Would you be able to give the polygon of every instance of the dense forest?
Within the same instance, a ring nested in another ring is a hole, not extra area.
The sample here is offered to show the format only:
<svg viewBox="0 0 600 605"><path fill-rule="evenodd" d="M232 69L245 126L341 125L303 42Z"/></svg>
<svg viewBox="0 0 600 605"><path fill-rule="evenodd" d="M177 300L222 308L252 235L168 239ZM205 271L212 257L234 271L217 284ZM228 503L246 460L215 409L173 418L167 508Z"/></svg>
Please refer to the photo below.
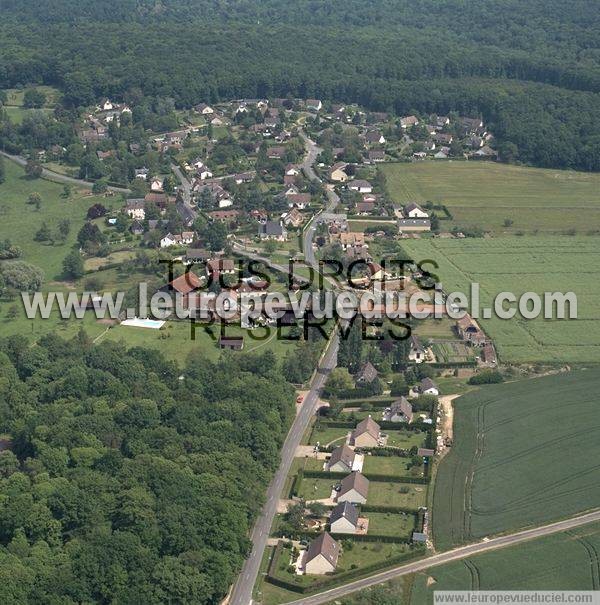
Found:
<svg viewBox="0 0 600 605"><path fill-rule="evenodd" d="M600 4L591 0L575 1L459 0L377 0L373 2L303 0L295 3L281 0L251 1L165 0L159 2L139 0L105 1L44 0L35 4L4 0L0 1L0 88L31 83L53 84L64 90L67 106L84 106L104 95L120 98L137 89L151 97L171 97L179 107L231 98L281 96L315 97L344 102L355 101L375 110L390 110L402 114L414 111L445 113L453 109L464 114L482 115L505 149L504 157L542 166L600 170L600 120L596 117L600 101Z"/></svg>
<svg viewBox="0 0 600 605"><path fill-rule="evenodd" d="M43 603L120 603L147 605L163 603L217 603L225 594L249 549L249 526L262 501L266 484L278 460L278 452L293 412L294 394L272 354L226 357L214 364L193 355L182 372L158 352L109 344L92 345L83 332L70 342L50 335L34 347L22 336L0 339L0 497L0 602L8 604Z"/></svg>

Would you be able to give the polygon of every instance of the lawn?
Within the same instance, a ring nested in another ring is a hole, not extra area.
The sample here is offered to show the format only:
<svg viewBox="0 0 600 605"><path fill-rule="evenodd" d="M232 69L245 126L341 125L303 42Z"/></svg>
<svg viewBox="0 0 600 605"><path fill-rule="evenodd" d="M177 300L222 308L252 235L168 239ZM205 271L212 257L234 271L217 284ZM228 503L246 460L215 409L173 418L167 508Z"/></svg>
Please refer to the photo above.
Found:
<svg viewBox="0 0 600 605"><path fill-rule="evenodd" d="M442 229L450 230L452 226L479 227L497 234L513 234L517 231L551 233L559 233L573 228L580 233L600 229L600 174L521 167L495 163L473 162L417 162L409 164L387 164L380 167L386 176L388 190L394 202L401 203L430 201L447 205L454 217L454 221L442 221ZM503 226L506 217L514 222L509 226Z"/></svg>
<svg viewBox="0 0 600 605"><path fill-rule="evenodd" d="M404 458L396 456L391 456L387 457L383 456L365 456L363 467L363 474L367 475L372 474L378 475L407 476L409 473L406 466L410 463L410 458Z"/></svg>
<svg viewBox="0 0 600 605"><path fill-rule="evenodd" d="M414 330L415 335L424 340L433 339L448 340L452 340L456 338L456 334L453 329L455 322L448 318L441 318L437 319L430 319L416 322Z"/></svg>
<svg viewBox="0 0 600 605"><path fill-rule="evenodd" d="M326 499L330 497L333 487L338 481L337 479L305 478L301 481L298 496L307 500L317 500Z"/></svg>
<svg viewBox="0 0 600 605"><path fill-rule="evenodd" d="M369 522L368 529L368 534L380 536L391 536L404 538L409 541L416 526L416 515L405 513L380 513L366 512L363 516L368 518Z"/></svg>
<svg viewBox="0 0 600 605"><path fill-rule="evenodd" d="M310 436L309 444L314 446L317 442L323 446L335 441L335 445L343 445L345 436L353 429L349 428L330 428L326 424L316 425Z"/></svg>
<svg viewBox="0 0 600 605"><path fill-rule="evenodd" d="M62 198L63 186L43 179L27 179L23 169L12 162L5 160L6 180L0 186L0 219L3 237L9 237L13 243L22 248L24 253L23 259L43 269L46 275L47 281L60 280L62 271L62 261L76 241L77 233L85 221L87 209L95 203L101 203L108 207L121 203L115 198L92 197L87 190L73 188L71 198ZM34 241L34 235L45 221L52 231L56 231L58 221L65 218L71 221L70 233L64 242L52 244L44 244ZM32 192L37 192L41 195L42 203L38 212L34 206L27 203L28 197Z"/></svg>
<svg viewBox="0 0 600 605"><path fill-rule="evenodd" d="M442 239L406 240L403 245L414 260L432 259L440 268L427 267L437 274L446 292L463 292L469 296L472 282L480 284L480 308L491 307L495 296L501 292L510 292L518 297L525 292L532 291L543 297L545 292L574 292L577 297L577 319L565 320L539 318L527 321L518 313L512 320L502 320L496 317L479 320L482 327L495 342L500 359L507 362L599 363L600 359L598 344L600 340L600 315L597 302L600 297L600 240L596 237L533 236L487 239L446 240Z"/></svg>
<svg viewBox="0 0 600 605"><path fill-rule="evenodd" d="M417 510L420 506L426 506L427 490L427 485L384 482L379 482L371 481L369 485L369 491L367 501L368 505L387 506L395 506Z"/></svg>
<svg viewBox="0 0 600 605"><path fill-rule="evenodd" d="M487 386L464 396L454 402L454 448L441 462L435 483L433 513L433 534L437 548L444 549L487 536L531 525L538 525L598 506L600 499L600 484L597 479L600 455L600 411L597 394L600 387L600 369L573 372L499 385Z"/></svg>
<svg viewBox="0 0 600 605"><path fill-rule="evenodd" d="M386 445L388 447L393 447L405 449L409 449L413 447L423 447L426 438L426 434L418 431L400 430L385 430L384 433L388 435L388 439Z"/></svg>

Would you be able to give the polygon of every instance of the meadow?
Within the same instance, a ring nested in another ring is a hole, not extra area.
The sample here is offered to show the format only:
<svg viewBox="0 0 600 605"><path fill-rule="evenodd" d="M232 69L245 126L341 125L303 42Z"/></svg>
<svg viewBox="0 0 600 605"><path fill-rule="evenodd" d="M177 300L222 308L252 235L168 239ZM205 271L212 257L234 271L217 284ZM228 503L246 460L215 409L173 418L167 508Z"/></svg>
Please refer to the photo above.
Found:
<svg viewBox="0 0 600 605"><path fill-rule="evenodd" d="M429 259L438 264L438 269L429 263L425 268L435 273L447 293L459 291L470 296L471 283L480 283L480 307L489 307L498 293L506 291L519 295L531 291L543 296L544 292L574 292L577 297L577 319L525 319L518 313L513 319L504 320L494 317L479 320L481 327L494 341L501 361L511 363L600 363L600 315L597 302L600 296L600 242L596 237L536 236L498 238L438 239L404 240L403 245L410 257L419 262Z"/></svg>
<svg viewBox="0 0 600 605"><path fill-rule="evenodd" d="M387 178L387 188L393 201L403 205L412 201L420 203L428 201L446 204L453 216L453 221L442 221L442 230L448 230L452 227L485 229L495 234L510 235L518 232L561 233L573 230L580 234L600 230L600 174L523 167L487 162L461 161L439 162L426 161L406 164L396 163L379 166ZM505 219L513 222L505 226Z"/></svg>
<svg viewBox="0 0 600 605"><path fill-rule="evenodd" d="M597 394L600 387L600 369L590 369L484 387L455 400L454 447L440 464L435 485L433 503L433 537L437 548L443 550L456 545L532 525L539 525L597 507L600 500L600 485L597 480L600 463L600 410L597 403Z"/></svg>

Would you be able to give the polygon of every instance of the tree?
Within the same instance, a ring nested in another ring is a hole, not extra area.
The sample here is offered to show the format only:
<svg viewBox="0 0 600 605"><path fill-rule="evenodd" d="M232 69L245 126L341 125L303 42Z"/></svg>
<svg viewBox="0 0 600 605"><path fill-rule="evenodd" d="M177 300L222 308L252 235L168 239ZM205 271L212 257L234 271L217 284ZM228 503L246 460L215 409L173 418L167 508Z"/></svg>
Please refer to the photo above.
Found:
<svg viewBox="0 0 600 605"><path fill-rule="evenodd" d="M40 178L43 172L43 168L40 163L32 160L28 160L25 167L25 172L28 177L33 179Z"/></svg>
<svg viewBox="0 0 600 605"><path fill-rule="evenodd" d="M87 215L87 220L91 220L105 216L107 213L107 208L99 202L88 208Z"/></svg>
<svg viewBox="0 0 600 605"><path fill-rule="evenodd" d="M44 280L44 272L39 268L23 261L11 261L0 264L0 274L3 275L6 285L20 291L32 291L39 290Z"/></svg>
<svg viewBox="0 0 600 605"><path fill-rule="evenodd" d="M70 185L66 184L63 187L63 192L62 196L66 199L70 198L71 196L72 190Z"/></svg>
<svg viewBox="0 0 600 605"><path fill-rule="evenodd" d="M214 251L220 251L226 246L228 231L226 227L223 223L217 221L206 226L203 233L203 237L209 250Z"/></svg>
<svg viewBox="0 0 600 605"><path fill-rule="evenodd" d="M96 195L102 194L106 192L108 188L108 181L106 178L103 178L99 179L95 182L94 183L92 187L92 192L95 196Z"/></svg>
<svg viewBox="0 0 600 605"><path fill-rule="evenodd" d="M394 378L391 386L390 393L393 396L405 396L408 394L409 390L405 377L401 374L397 374Z"/></svg>
<svg viewBox="0 0 600 605"><path fill-rule="evenodd" d="M66 239L70 232L71 227L71 223L68 218L64 218L59 221L58 226L58 230L59 236L62 240Z"/></svg>
<svg viewBox="0 0 600 605"><path fill-rule="evenodd" d="M31 88L26 90L24 94L23 101L23 106L26 108L39 108L43 107L46 102L46 95L41 91L35 88Z"/></svg>
<svg viewBox="0 0 600 605"><path fill-rule="evenodd" d="M34 236L34 240L40 242L46 242L52 240L52 234L50 229L48 225L44 222L35 234Z"/></svg>
<svg viewBox="0 0 600 605"><path fill-rule="evenodd" d="M346 368L338 367L331 372L324 390L326 396L337 395L346 391L351 390L354 386L354 382L352 377Z"/></svg>
<svg viewBox="0 0 600 605"><path fill-rule="evenodd" d="M33 205L38 209L41 205L42 200L41 195L37 192L32 192L28 197L28 202L26 203Z"/></svg>

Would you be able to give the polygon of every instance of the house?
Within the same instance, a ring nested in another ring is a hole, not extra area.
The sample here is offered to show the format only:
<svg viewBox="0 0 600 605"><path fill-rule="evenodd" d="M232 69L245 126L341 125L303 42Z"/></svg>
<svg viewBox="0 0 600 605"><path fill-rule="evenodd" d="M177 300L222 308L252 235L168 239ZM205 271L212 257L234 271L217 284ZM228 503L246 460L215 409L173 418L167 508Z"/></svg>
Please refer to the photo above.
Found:
<svg viewBox="0 0 600 605"><path fill-rule="evenodd" d="M338 162L333 165L329 171L329 180L335 182L345 182L348 180L348 176L345 171L347 164L343 162Z"/></svg>
<svg viewBox="0 0 600 605"><path fill-rule="evenodd" d="M293 185L296 186L298 181L298 177L291 175L284 175L283 179L284 185L288 187Z"/></svg>
<svg viewBox="0 0 600 605"><path fill-rule="evenodd" d="M351 443L356 447L376 447L379 445L380 431L379 425L370 416L357 424L357 425L351 435Z"/></svg>
<svg viewBox="0 0 600 605"><path fill-rule="evenodd" d="M418 456L427 457L433 457L435 454L435 450L428 448L418 448L417 453Z"/></svg>
<svg viewBox="0 0 600 605"><path fill-rule="evenodd" d="M368 161L371 163L377 163L384 162L385 160L385 151L381 150L370 150L367 155Z"/></svg>
<svg viewBox="0 0 600 605"><path fill-rule="evenodd" d="M358 246L361 247L365 245L365 238L364 233L358 232L343 232L339 233L332 233L332 240L338 240L344 251L347 251L349 248Z"/></svg>
<svg viewBox="0 0 600 605"><path fill-rule="evenodd" d="M410 127L415 126L419 124L419 121L417 117L413 115L409 116L407 116L400 119L400 122L401 128L406 129Z"/></svg>
<svg viewBox="0 0 600 605"><path fill-rule="evenodd" d="M285 156L286 152L286 148L282 146L279 146L275 147L269 147L267 150L267 157L270 159L281 159Z"/></svg>
<svg viewBox="0 0 600 605"><path fill-rule="evenodd" d="M290 163L286 166L285 171L285 176L297 176L301 173L300 172L299 168L295 165Z"/></svg>
<svg viewBox="0 0 600 605"><path fill-rule="evenodd" d="M142 235L144 232L144 227L142 223L137 219L135 219L132 223L129 228L130 232L134 235Z"/></svg>
<svg viewBox="0 0 600 605"><path fill-rule="evenodd" d="M321 534L310 543L303 560L303 564L305 573L311 575L322 575L335 572L341 548L338 542L333 539L329 533L325 532Z"/></svg>
<svg viewBox="0 0 600 605"><path fill-rule="evenodd" d="M156 177L152 179L150 183L150 187L151 191L158 192L162 192L163 190L163 179Z"/></svg>
<svg viewBox="0 0 600 605"><path fill-rule="evenodd" d="M335 534L352 534L356 533L358 525L359 513L358 509L353 503L346 501L337 504L331 513L329 523L330 521L330 531Z"/></svg>
<svg viewBox="0 0 600 605"><path fill-rule="evenodd" d="M341 481L340 485L340 489L337 495L337 502L348 502L358 504L365 504L367 500L369 484L369 480L359 472L352 472Z"/></svg>
<svg viewBox="0 0 600 605"><path fill-rule="evenodd" d="M471 316L467 314L458 320L456 326L457 332L460 338L465 341L474 346L482 346L486 343L487 339L484 332L481 329L475 320L470 317Z"/></svg>
<svg viewBox="0 0 600 605"><path fill-rule="evenodd" d="M384 412L383 419L388 422L403 423L410 423L412 420L413 409L409 401L403 396L398 399L399 400L394 401L389 409Z"/></svg>
<svg viewBox="0 0 600 605"><path fill-rule="evenodd" d="M171 197L171 199L166 193L150 192L145 195L145 201L148 203L153 203L157 205L161 210L165 210L169 202L175 201L175 198Z"/></svg>
<svg viewBox="0 0 600 605"><path fill-rule="evenodd" d="M208 105L204 103L200 103L194 107L194 110L198 113L202 115L210 115L214 113L214 112L213 108Z"/></svg>
<svg viewBox="0 0 600 605"><path fill-rule="evenodd" d="M199 289L202 285L202 281L196 274L191 271L187 271L180 276L176 278L168 284L168 289L183 295L187 295L192 292Z"/></svg>
<svg viewBox="0 0 600 605"><path fill-rule="evenodd" d="M431 223L429 219L400 219L398 222L399 231L404 232L423 232L431 230Z"/></svg>
<svg viewBox="0 0 600 605"><path fill-rule="evenodd" d="M207 274L212 275L216 280L220 274L230 275L236 272L236 266L234 260L230 259L222 258L217 259L211 259L207 262L206 267Z"/></svg>
<svg viewBox="0 0 600 605"><path fill-rule="evenodd" d="M365 136L365 141L369 144L385 144L386 140L382 133L378 131L368 131Z"/></svg>
<svg viewBox="0 0 600 605"><path fill-rule="evenodd" d="M435 382L430 378L428 377L423 379L420 383L419 388L419 392L422 394L439 396L439 389Z"/></svg>
<svg viewBox="0 0 600 605"><path fill-rule="evenodd" d="M404 216L408 218L428 218L429 216L427 212L419 205L413 202L404 207Z"/></svg>
<svg viewBox="0 0 600 605"><path fill-rule="evenodd" d="M234 221L238 218L239 214L239 210L219 210L215 211L212 211L208 213L211 219L221 222L226 223Z"/></svg>
<svg viewBox="0 0 600 605"><path fill-rule="evenodd" d="M297 186L295 185L291 185L286 188L286 189L283 194L286 196L295 195L299 194L299 190Z"/></svg>
<svg viewBox="0 0 600 605"><path fill-rule="evenodd" d="M448 159L450 151L451 150L447 147L443 147L435 153L433 157L436 159Z"/></svg>
<svg viewBox="0 0 600 605"><path fill-rule="evenodd" d="M242 173L239 173L234 175L234 179L235 183L239 185L243 183L247 183L251 182L254 178L254 173L252 172L246 172Z"/></svg>
<svg viewBox="0 0 600 605"><path fill-rule="evenodd" d="M497 366L497 357L494 345L490 341L484 345L481 355L481 361L485 364L491 366Z"/></svg>
<svg viewBox="0 0 600 605"><path fill-rule="evenodd" d="M205 165L198 170L197 169L197 174L201 180L205 180L209 178L212 178L213 174Z"/></svg>
<svg viewBox="0 0 600 605"><path fill-rule="evenodd" d="M357 375L356 380L357 384L370 384L378 377L378 373L376 369L370 362L366 362L362 367Z"/></svg>
<svg viewBox="0 0 600 605"><path fill-rule="evenodd" d="M357 191L361 193L371 193L373 189L372 185L366 180L357 179L352 181L348 184L348 189L352 191Z"/></svg>
<svg viewBox="0 0 600 605"><path fill-rule="evenodd" d="M169 233L162 237L160 241L160 247L165 248L173 246L180 244L179 237L175 235Z"/></svg>
<svg viewBox="0 0 600 605"><path fill-rule="evenodd" d="M105 99L100 105L101 110L104 111L110 111L114 109L114 105L113 104L109 99Z"/></svg>
<svg viewBox="0 0 600 605"><path fill-rule="evenodd" d="M336 447L333 451L326 467L329 472L343 472L348 473L352 471L355 458L355 452L349 446L344 444L344 445Z"/></svg>
<svg viewBox="0 0 600 605"><path fill-rule="evenodd" d="M148 175L150 171L146 168L142 168L140 169L136 169L134 173L136 179L147 180Z"/></svg>
<svg viewBox="0 0 600 605"><path fill-rule="evenodd" d="M427 536L425 533L413 531L412 536L412 542L417 543L426 543L427 541Z"/></svg>
<svg viewBox="0 0 600 605"><path fill-rule="evenodd" d="M322 103L320 100L316 99L307 99L306 102L306 108L309 110L316 111L320 111L322 108Z"/></svg>
<svg viewBox="0 0 600 605"><path fill-rule="evenodd" d="M300 209L304 209L310 204L311 198L310 194L306 193L296 193L287 195L288 207L292 208L295 207Z"/></svg>
<svg viewBox="0 0 600 605"><path fill-rule="evenodd" d="M410 340L410 347L408 356L409 360L415 363L422 363L425 359L425 350L416 336L411 335Z"/></svg>
<svg viewBox="0 0 600 605"><path fill-rule="evenodd" d="M370 262L367 264L370 276L370 280L375 281L381 281L390 278L391 274L384 269L381 265L375 262Z"/></svg>
<svg viewBox="0 0 600 605"><path fill-rule="evenodd" d="M184 264L190 264L204 262L208 261L211 257L212 253L204 249L195 248L193 249L188 249L185 255L184 260Z"/></svg>
<svg viewBox="0 0 600 605"><path fill-rule="evenodd" d="M297 208L292 208L289 212L285 213L281 216L281 221L285 227L291 226L297 228L301 226L304 220L302 215Z"/></svg>
<svg viewBox="0 0 600 605"><path fill-rule="evenodd" d="M450 145L453 141L453 137L451 134L445 133L435 133L434 138L435 142L441 145Z"/></svg>
<svg viewBox="0 0 600 605"><path fill-rule="evenodd" d="M486 145L476 151L473 155L474 157L482 159L495 159L497 156L497 152L487 145Z"/></svg>
<svg viewBox="0 0 600 605"><path fill-rule="evenodd" d="M375 206L373 202L361 201L363 202L358 202L356 205L356 210L357 214L369 214L373 212Z"/></svg>
<svg viewBox="0 0 600 605"><path fill-rule="evenodd" d="M436 116L435 120L435 124L436 128L442 129L450 123L449 117L445 116Z"/></svg>
<svg viewBox="0 0 600 605"><path fill-rule="evenodd" d="M125 211L130 218L143 221L145 218L145 200L141 199L131 199L126 201Z"/></svg>
<svg viewBox="0 0 600 605"><path fill-rule="evenodd" d="M224 349L240 351L244 348L244 336L237 337L229 336L220 336L219 341L219 348Z"/></svg>
<svg viewBox="0 0 600 605"><path fill-rule="evenodd" d="M260 239L270 239L280 241L285 241L287 238L287 233L285 229L279 222L272 221L268 221L263 224L259 224L258 229L258 235Z"/></svg>
<svg viewBox="0 0 600 605"><path fill-rule="evenodd" d="M222 126L224 123L223 119L219 116L215 115L210 121L210 124L214 126Z"/></svg>

